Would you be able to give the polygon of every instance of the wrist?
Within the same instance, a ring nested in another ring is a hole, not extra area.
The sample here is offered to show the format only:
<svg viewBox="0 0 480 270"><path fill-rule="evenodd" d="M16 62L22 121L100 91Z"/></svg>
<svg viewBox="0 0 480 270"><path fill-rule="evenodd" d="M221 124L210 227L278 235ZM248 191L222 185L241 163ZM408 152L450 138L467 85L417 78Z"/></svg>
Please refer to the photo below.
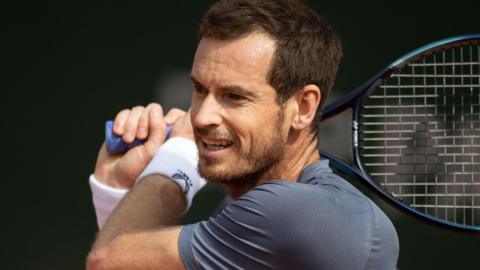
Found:
<svg viewBox="0 0 480 270"><path fill-rule="evenodd" d="M97 224L99 228L102 228L108 218L113 210L118 204L124 196L128 193L129 189L119 188L115 188L105 184L98 179L95 175L91 175L89 181L90 186L92 194L92 198L97 220Z"/></svg>
<svg viewBox="0 0 480 270"><path fill-rule="evenodd" d="M195 143L191 140L180 137L175 137L170 139L164 144L159 149L152 160L141 174L137 180L137 184L147 177L155 174L164 175L176 183L181 189L185 197L187 205L187 211L190 206L194 196L207 182L198 174L198 152Z"/></svg>
<svg viewBox="0 0 480 270"><path fill-rule="evenodd" d="M116 171L112 168L109 167L112 167L107 165L105 166L100 166L95 169L94 176L96 180L97 181L109 187L117 189L130 189L133 184L132 182L125 181L121 181L122 177L115 176L114 172Z"/></svg>

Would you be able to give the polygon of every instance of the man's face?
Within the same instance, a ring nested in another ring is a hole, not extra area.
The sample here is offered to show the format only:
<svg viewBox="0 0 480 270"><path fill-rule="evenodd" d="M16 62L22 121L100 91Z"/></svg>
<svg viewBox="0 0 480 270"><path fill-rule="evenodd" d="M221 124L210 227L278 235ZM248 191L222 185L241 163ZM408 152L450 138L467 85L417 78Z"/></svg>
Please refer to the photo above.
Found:
<svg viewBox="0 0 480 270"><path fill-rule="evenodd" d="M274 88L268 84L267 78L275 48L275 42L264 34L254 33L233 41L222 41L206 38L202 39L197 49L194 60L191 75L193 83L193 91L191 109L191 120L194 130L195 139L199 150L199 171L202 176L211 181L225 183L230 183L242 181L256 181L271 172L283 155L289 127L284 118L282 107L276 102L276 93Z"/></svg>

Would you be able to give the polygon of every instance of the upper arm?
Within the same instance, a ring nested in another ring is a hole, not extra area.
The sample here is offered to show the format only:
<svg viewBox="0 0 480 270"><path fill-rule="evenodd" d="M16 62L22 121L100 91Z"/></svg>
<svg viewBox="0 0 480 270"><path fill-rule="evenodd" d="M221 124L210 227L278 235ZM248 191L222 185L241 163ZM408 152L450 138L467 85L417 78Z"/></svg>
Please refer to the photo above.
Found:
<svg viewBox="0 0 480 270"><path fill-rule="evenodd" d="M125 234L118 237L107 246L92 251L88 258L87 265L87 270L96 270L125 269L129 270L144 269L176 269L181 270L185 269L179 254L178 241L181 227L171 227L169 228L147 232Z"/></svg>

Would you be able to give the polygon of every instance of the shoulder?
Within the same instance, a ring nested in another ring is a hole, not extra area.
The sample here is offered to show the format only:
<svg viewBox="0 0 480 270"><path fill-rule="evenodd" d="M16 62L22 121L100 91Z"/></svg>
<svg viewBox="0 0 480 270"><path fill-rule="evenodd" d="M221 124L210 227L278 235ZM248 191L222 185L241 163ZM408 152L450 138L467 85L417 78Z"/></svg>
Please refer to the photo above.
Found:
<svg viewBox="0 0 480 270"><path fill-rule="evenodd" d="M295 269L310 269L314 268L327 269L355 269L359 265L364 265L369 252L368 243L369 230L373 220L374 211L367 198L354 193L341 185L331 184L314 185L275 180L256 187L226 207L215 221L227 225L231 230L253 238L262 237L262 246L271 250L276 254L283 254L276 259L282 261L281 265L289 265Z"/></svg>
<svg viewBox="0 0 480 270"><path fill-rule="evenodd" d="M313 219L320 219L323 221L335 219L335 216L345 216L350 219L362 219L367 218L373 207L372 202L364 195L354 187L339 176L332 174L328 174L318 176L307 183L303 183L275 180L265 183L254 188L228 206L231 208L242 208L246 206L260 210L264 213L271 219L279 219L279 221L292 222L298 223L302 221L309 222ZM291 219L296 215L300 219ZM354 216L351 214L359 214Z"/></svg>
<svg viewBox="0 0 480 270"><path fill-rule="evenodd" d="M268 231L273 242L272 246L277 254L288 254L288 262L282 262L298 269L298 265L305 269L309 269L312 264L321 269L356 269L360 266L375 266L370 269L382 269L382 265L394 268L398 255L398 238L394 227L390 220L378 206L354 187L339 176L332 174L327 174L307 183L295 183L277 180L266 183L255 188L231 204L226 208L236 213L245 212L256 213L251 222L264 220L256 226Z"/></svg>

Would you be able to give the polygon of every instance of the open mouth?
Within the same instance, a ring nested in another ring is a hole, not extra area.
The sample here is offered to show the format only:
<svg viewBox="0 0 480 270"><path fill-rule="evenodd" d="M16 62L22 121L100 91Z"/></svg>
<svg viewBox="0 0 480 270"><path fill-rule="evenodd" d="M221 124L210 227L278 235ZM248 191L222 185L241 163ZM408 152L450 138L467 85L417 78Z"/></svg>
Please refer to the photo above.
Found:
<svg viewBox="0 0 480 270"><path fill-rule="evenodd" d="M201 138L202 142L205 148L210 151L219 151L224 150L232 146L235 143L231 140L221 139L213 139Z"/></svg>

